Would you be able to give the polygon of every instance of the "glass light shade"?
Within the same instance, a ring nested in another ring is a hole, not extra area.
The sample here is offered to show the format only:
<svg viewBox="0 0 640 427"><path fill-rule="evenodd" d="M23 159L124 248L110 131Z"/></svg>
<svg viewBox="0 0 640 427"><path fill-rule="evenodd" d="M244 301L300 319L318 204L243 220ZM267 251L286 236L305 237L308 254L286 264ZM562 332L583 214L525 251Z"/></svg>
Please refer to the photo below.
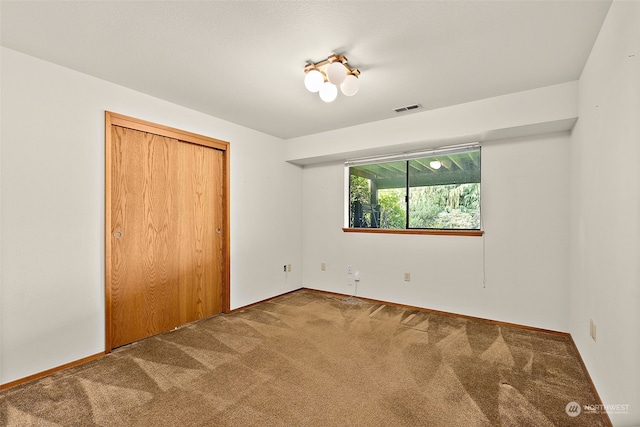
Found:
<svg viewBox="0 0 640 427"><path fill-rule="evenodd" d="M328 103L332 102L336 99L338 91L336 86L329 82L325 82L322 86L319 92L320 97L323 101Z"/></svg>
<svg viewBox="0 0 640 427"><path fill-rule="evenodd" d="M442 166L441 162L438 160L434 160L429 163L429 164L432 168L437 170L438 169Z"/></svg>
<svg viewBox="0 0 640 427"><path fill-rule="evenodd" d="M330 64L327 69L327 77L329 81L333 84L337 86L344 82L347 76L347 71L344 65L340 62L337 61Z"/></svg>
<svg viewBox="0 0 640 427"><path fill-rule="evenodd" d="M320 90L324 82L324 77L320 71L316 70L310 70L305 76L304 82L305 86L309 91L314 93Z"/></svg>
<svg viewBox="0 0 640 427"><path fill-rule="evenodd" d="M355 95L358 91L359 87L359 79L355 75L349 74L346 78L344 82L340 85L342 93L346 96L351 96Z"/></svg>

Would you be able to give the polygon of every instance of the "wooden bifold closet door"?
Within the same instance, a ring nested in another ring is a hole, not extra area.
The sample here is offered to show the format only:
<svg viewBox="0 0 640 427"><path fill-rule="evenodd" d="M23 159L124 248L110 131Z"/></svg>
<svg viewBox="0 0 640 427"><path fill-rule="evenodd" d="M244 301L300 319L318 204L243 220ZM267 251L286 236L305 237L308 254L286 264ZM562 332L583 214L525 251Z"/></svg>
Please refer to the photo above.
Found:
<svg viewBox="0 0 640 427"><path fill-rule="evenodd" d="M200 144L207 138L113 114L107 113L107 234L106 266L107 316L107 350L172 329L183 324L228 310L228 247L227 182L228 144L212 139L205 145Z"/></svg>

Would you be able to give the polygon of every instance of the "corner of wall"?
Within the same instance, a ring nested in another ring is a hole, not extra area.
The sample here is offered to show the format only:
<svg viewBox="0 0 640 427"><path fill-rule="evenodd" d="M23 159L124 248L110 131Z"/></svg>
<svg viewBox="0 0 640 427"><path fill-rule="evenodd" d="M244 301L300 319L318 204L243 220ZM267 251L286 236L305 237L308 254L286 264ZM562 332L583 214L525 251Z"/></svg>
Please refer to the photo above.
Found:
<svg viewBox="0 0 640 427"><path fill-rule="evenodd" d="M640 365L640 272L637 261L640 257L640 198L639 149L640 131L640 49L640 2L613 1L580 79L579 92L579 118L571 134L570 285L570 332L605 406L611 408L610 417L615 426L640 426ZM590 335L590 322L595 322L595 340Z"/></svg>

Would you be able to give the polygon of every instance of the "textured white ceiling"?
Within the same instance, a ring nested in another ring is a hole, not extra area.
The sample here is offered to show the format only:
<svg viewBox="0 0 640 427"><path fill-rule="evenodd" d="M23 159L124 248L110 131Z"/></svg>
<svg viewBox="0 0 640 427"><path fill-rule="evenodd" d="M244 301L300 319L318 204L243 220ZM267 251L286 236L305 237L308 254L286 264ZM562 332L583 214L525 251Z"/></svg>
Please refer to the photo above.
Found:
<svg viewBox="0 0 640 427"><path fill-rule="evenodd" d="M419 102L427 110L578 79L610 5L608 1L193 1L147 2L31 1L1 2L1 45L284 139L394 117L393 108ZM359 93L350 99L341 95L329 105L305 90L303 69L307 60L318 62L334 52L345 55L362 73Z"/></svg>

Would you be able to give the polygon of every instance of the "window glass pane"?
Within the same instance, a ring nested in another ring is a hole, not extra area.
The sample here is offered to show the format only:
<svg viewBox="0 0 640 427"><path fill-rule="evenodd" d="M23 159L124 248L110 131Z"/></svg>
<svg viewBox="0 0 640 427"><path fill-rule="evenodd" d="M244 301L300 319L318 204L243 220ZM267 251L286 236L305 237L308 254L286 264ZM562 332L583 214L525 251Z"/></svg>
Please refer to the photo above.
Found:
<svg viewBox="0 0 640 427"><path fill-rule="evenodd" d="M367 165L350 167L349 171L350 185L350 220L349 226L353 228L377 228L400 229L406 228L406 161L397 161Z"/></svg>
<svg viewBox="0 0 640 427"><path fill-rule="evenodd" d="M480 150L454 154L409 160L409 228L460 229L480 229Z"/></svg>

